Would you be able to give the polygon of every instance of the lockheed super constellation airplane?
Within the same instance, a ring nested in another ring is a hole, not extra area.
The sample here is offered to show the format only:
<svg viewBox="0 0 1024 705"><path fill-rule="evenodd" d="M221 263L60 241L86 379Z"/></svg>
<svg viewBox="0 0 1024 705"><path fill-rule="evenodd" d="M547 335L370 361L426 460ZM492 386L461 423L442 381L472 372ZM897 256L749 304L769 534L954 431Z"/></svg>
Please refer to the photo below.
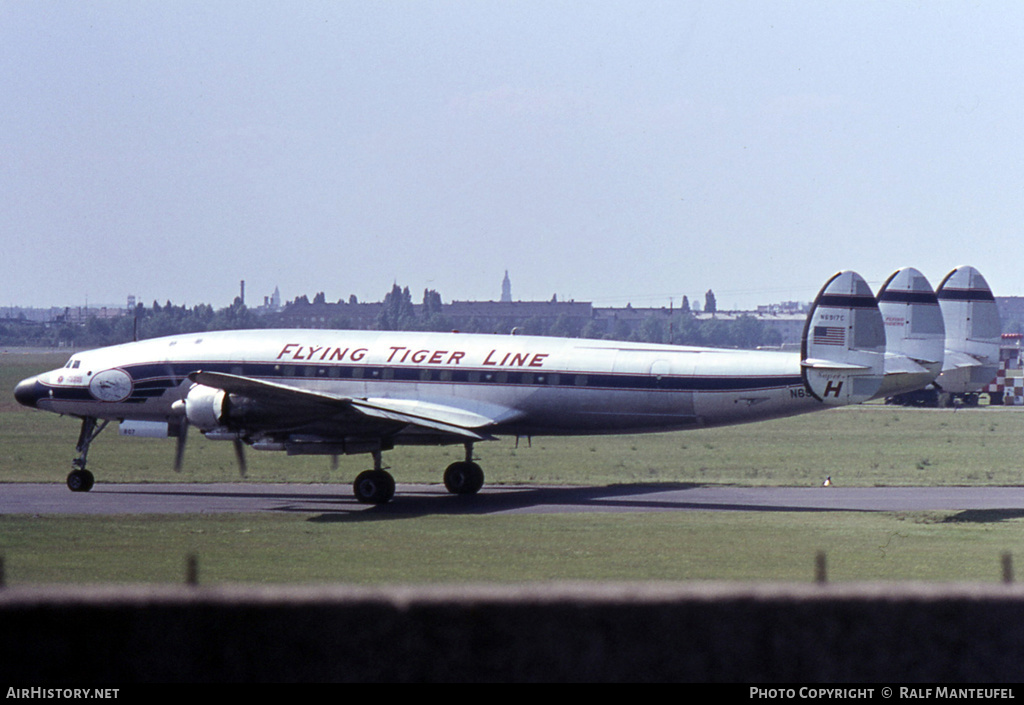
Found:
<svg viewBox="0 0 1024 705"><path fill-rule="evenodd" d="M243 446L299 454L372 454L375 469L360 473L353 484L356 499L377 505L393 498L396 482L382 466L381 453L400 444L464 444L466 458L447 467L443 482L453 494L474 494L485 479L472 454L474 444L500 435L531 436L654 432L750 422L861 402L938 384L951 391L978 389L994 377L999 357L1000 326L994 298L985 280L970 266L951 271L936 292L917 269L899 269L874 296L868 284L854 272L839 272L824 285L806 319L801 352L731 350L585 339L420 332L273 330L203 332L145 340L74 354L64 367L21 381L14 392L20 404L82 419L77 451L67 483L72 491L89 491L95 480L85 465L90 445L112 419L126 435L177 437L176 468L180 468L187 427L194 426L208 438L233 441L244 473Z"/></svg>

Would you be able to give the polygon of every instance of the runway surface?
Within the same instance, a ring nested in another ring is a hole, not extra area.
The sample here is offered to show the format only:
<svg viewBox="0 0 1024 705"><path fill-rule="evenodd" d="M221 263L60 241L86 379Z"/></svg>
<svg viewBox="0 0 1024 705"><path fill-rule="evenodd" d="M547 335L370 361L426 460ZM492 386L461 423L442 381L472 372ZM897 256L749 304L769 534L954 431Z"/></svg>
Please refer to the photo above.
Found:
<svg viewBox="0 0 1024 705"><path fill-rule="evenodd" d="M595 487L516 485L486 486L478 495L467 497L449 495L441 485L399 485L394 500L386 505L374 506L357 503L348 484L272 484L250 483L208 484L97 484L90 493L72 493L62 484L0 484L0 514L85 514L104 515L170 513L348 513L365 512L396 515L702 511L786 511L807 512L969 510L1006 512L1007 516L1024 516L1024 487L883 487L861 488L825 487L799 488L763 488L678 484L636 484Z"/></svg>

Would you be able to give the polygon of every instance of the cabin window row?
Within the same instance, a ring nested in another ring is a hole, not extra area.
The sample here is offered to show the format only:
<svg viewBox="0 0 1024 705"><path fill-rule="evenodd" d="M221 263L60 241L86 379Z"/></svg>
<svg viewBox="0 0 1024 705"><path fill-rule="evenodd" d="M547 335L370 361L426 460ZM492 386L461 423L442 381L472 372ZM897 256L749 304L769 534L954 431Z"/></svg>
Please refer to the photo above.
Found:
<svg viewBox="0 0 1024 705"><path fill-rule="evenodd" d="M503 384L587 386L589 375L577 374L521 372L499 370L494 371L417 368L323 366L305 365L274 365L270 376L293 378L350 379L437 382L492 383ZM247 374L237 369L232 370L232 374Z"/></svg>
<svg viewBox="0 0 1024 705"><path fill-rule="evenodd" d="M347 379L372 381L387 380L440 383L503 384L519 385L664 390L698 390L719 391L781 388L803 385L799 375L737 377L727 376L694 377L613 373L580 374L574 373L440 368L286 364L266 363L231 364L227 363L175 363L170 368L165 365L141 365L132 368L131 372L137 386L167 388L177 386L194 370L199 369L261 379Z"/></svg>

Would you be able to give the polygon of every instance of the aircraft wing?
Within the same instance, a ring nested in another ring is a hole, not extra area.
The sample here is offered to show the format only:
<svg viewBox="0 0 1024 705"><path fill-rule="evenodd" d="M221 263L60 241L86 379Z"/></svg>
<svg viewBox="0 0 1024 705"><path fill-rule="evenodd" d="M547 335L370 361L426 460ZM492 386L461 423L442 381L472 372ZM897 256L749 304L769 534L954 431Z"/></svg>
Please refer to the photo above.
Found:
<svg viewBox="0 0 1024 705"><path fill-rule="evenodd" d="M199 371L189 374L190 381L277 407L284 408L298 416L332 418L349 413L367 419L379 420L389 425L409 425L453 435L472 440L488 440L491 436L479 430L513 418L516 414L509 409L491 410L491 415L458 407L413 399L369 398L354 398L231 374Z"/></svg>

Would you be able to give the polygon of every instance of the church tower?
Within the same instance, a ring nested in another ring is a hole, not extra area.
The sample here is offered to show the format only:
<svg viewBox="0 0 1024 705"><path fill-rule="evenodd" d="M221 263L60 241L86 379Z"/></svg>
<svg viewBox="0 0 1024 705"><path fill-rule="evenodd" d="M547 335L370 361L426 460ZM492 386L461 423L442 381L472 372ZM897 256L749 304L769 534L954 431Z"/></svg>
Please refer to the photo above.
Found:
<svg viewBox="0 0 1024 705"><path fill-rule="evenodd" d="M507 270L505 270L505 275L502 284L501 302L512 302L511 288L511 284Z"/></svg>

